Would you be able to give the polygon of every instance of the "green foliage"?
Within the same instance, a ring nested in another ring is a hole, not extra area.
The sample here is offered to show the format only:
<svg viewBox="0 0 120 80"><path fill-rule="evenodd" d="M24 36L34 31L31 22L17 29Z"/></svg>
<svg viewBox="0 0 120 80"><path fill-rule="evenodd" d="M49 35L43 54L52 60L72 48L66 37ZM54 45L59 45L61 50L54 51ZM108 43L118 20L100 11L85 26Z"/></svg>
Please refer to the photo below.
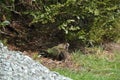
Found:
<svg viewBox="0 0 120 80"><path fill-rule="evenodd" d="M10 1L4 0L0 0L0 12L1 10L0 16L4 14L4 16L5 14L7 18L10 19L11 15L11 11L14 10L14 0L8 0Z"/></svg>
<svg viewBox="0 0 120 80"><path fill-rule="evenodd" d="M98 1L94 0L90 1L86 0L87 1L81 0L67 0L67 1L61 4L59 2L47 5L44 6L45 10L44 12L38 11L39 12L34 12L30 15L34 16L33 21L32 23L37 22L42 22L43 24L48 23L55 23L59 25L57 26L59 29L64 31L68 40L77 40L75 39L81 40L86 43L86 42L91 43L99 43L104 42L104 38L114 41L118 39L119 37L118 30L116 33L116 31L119 27L116 25L119 24L115 22L118 20L120 20L119 17L120 13L119 10L120 6L119 5L120 1L118 0L114 1L108 0L102 1ZM48 1L47 1L48 3L50 2Z"/></svg>
<svg viewBox="0 0 120 80"><path fill-rule="evenodd" d="M118 41L120 38L120 33L119 35L120 29L120 22L119 21L115 21L115 22L111 24L108 28L105 29L106 33L107 34L103 36L108 38L107 39L111 40L114 41L112 40Z"/></svg>
<svg viewBox="0 0 120 80"><path fill-rule="evenodd" d="M6 20L6 21L1 22L0 25L0 26L4 27L11 24L10 23L10 22Z"/></svg>
<svg viewBox="0 0 120 80"><path fill-rule="evenodd" d="M47 52L52 55L57 56L55 55L59 54L59 52L57 48L55 47L47 49Z"/></svg>
<svg viewBox="0 0 120 80"><path fill-rule="evenodd" d="M100 43L105 41L106 40L111 41L115 41L119 39L120 38L119 31L120 30L118 30L120 26L118 24L120 19L119 15L120 17L120 1L118 0L96 0L63 0L59 1L59 0L54 1L48 0L47 1L43 0L37 0L31 5L34 9L22 11L22 15L26 14L33 17L31 22L29 23L30 25L33 24L40 23L44 25L45 24L57 24L52 28L57 27L56 29L58 29L62 31L64 31L65 35L66 35L65 40L71 40L69 41L79 40L85 43ZM7 12L8 13L15 8L14 5L14 0L11 0L8 2L1 0L2 10L3 12Z"/></svg>
<svg viewBox="0 0 120 80"><path fill-rule="evenodd" d="M83 54L79 51L77 51L72 55L76 63L77 62L79 65L80 63L80 67L79 69L81 70L75 71L68 69L61 69L57 68L53 69L53 70L58 72L63 75L67 76L73 79L74 80L119 80L120 78L119 79L120 73L120 69L119 71L120 66L119 62L120 58L120 54L118 53L113 53L111 57L109 56L112 54L108 53L101 53L104 51L100 50L100 53L90 54L85 55ZM99 47L98 51L100 49Z"/></svg>
<svg viewBox="0 0 120 80"><path fill-rule="evenodd" d="M38 59L39 55L36 53L33 53L35 54L31 57L35 60Z"/></svg>
<svg viewBox="0 0 120 80"><path fill-rule="evenodd" d="M7 39L2 39L4 40L0 40L0 42L2 42L6 47L7 45Z"/></svg>

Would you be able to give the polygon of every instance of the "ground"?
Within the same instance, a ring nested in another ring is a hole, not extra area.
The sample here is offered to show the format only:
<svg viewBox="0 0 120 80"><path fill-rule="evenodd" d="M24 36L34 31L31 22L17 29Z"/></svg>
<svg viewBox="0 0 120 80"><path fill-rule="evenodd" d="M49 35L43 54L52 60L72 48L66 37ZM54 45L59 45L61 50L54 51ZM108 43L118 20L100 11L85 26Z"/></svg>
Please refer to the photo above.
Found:
<svg viewBox="0 0 120 80"><path fill-rule="evenodd" d="M23 53L24 54L29 56L35 60L40 62L42 64L50 69L59 68L66 68L76 71L81 69L81 65L76 62L75 61L72 56L72 54L69 55L69 60L68 58L65 62L63 61L52 60L52 59L39 56L38 57L38 52L28 51L24 50ZM104 53L105 53L109 56L114 52L112 51L116 51L114 50L119 51L120 51L120 44L112 43L107 43L109 44L105 44L104 49ZM93 53L97 51L95 48L94 51L92 47L92 49L87 49L89 48L86 49L88 53L94 52ZM18 49L14 46L9 45L8 48L11 50L15 50Z"/></svg>
<svg viewBox="0 0 120 80"><path fill-rule="evenodd" d="M59 68L68 68L72 70L76 70L75 71L80 69L80 65L75 62L72 58L72 53L70 56L69 54L69 59L66 59L66 61L63 61L53 60L50 58L46 58L41 56L41 57L36 54L39 52L33 52L29 51L29 52L24 51L23 53L26 55L30 56L31 57L35 60L40 62L42 64L50 69Z"/></svg>

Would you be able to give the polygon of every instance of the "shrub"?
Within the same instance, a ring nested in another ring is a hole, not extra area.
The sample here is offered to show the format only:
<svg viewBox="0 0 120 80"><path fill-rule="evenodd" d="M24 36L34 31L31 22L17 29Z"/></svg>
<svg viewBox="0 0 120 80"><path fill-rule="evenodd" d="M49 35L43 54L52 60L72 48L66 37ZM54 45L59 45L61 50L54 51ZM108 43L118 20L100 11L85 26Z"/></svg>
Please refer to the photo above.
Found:
<svg viewBox="0 0 120 80"><path fill-rule="evenodd" d="M118 0L101 0L103 1L97 0L66 0L56 1L46 0L48 1L41 0L37 0L30 6L32 6L31 9L20 11L22 15L24 15L33 16L32 21L28 22L29 25L27 26L33 25L37 23L40 23L41 25L48 24L57 24L53 26L53 30L54 28L57 30L63 31L63 32L65 35L65 40L70 41L79 40L86 44L88 43L93 44L97 43L98 44L103 42L107 40L108 41L115 41L119 39L120 38L119 31L119 27L120 13L119 8L120 10L120 1ZM13 7L11 8L6 7L8 6L4 2L0 3L6 5L4 9L4 11L9 11L10 9L14 10L13 4L15 0L9 0L13 3L9 4ZM52 26L47 26L50 27ZM58 28L55 28L56 27Z"/></svg>

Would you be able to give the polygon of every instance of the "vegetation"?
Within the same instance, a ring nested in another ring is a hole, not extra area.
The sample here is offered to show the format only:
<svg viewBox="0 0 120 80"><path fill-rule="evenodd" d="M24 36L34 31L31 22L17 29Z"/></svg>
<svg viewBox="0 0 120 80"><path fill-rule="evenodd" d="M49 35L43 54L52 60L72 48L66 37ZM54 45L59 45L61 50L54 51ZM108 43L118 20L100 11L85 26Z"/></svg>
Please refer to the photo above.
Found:
<svg viewBox="0 0 120 80"><path fill-rule="evenodd" d="M50 35L46 37L54 37L56 37L52 34L56 34L60 36L59 37L57 37L58 42L62 38L65 43L65 41L70 42L78 41L79 43L83 43L86 45L99 44L105 42L114 41L118 41L120 37L119 31L120 25L119 27L120 17L120 10L119 12L120 6L120 1L118 0L112 1L114 0L102 0L104 1L96 0L98 1L94 0L90 1L91 0L65 0L57 1L59 0L54 1L48 0L47 1L41 0L42 1L36 0L35 1L29 0L8 0L10 1L5 0L1 0L0 5L1 3L0 9L1 11L0 16L5 15L7 20L12 21L14 20L18 21L23 24L24 28L26 28L23 35L20 31L17 31L22 37L25 36L24 39L30 41L29 39L34 36L36 39L41 38L32 34L38 34L38 31L41 31L41 26L43 31L41 33L43 37L49 34L51 34L51 36ZM34 33L29 34L31 33L27 30L30 28L34 28ZM43 27L42 27L43 25L47 27L45 30ZM21 18L19 19L15 19L16 17ZM59 31L61 34L56 33ZM23 43L23 40L21 40L21 43ZM49 32L52 30L54 32ZM38 24L40 25L35 25ZM48 25L49 23L49 27Z"/></svg>
<svg viewBox="0 0 120 80"><path fill-rule="evenodd" d="M73 56L74 60L79 64L81 65L79 70L78 71L74 71L67 69L60 68L52 69L56 71L57 71L62 74L71 78L74 80L119 80L120 72L119 67L120 69L120 61L119 63L120 57L120 53L118 52L113 53L115 54L106 53L102 51L99 52L100 49L98 49L98 52L100 53L93 54L89 54L85 55L80 53L82 52L78 51L73 54Z"/></svg>
<svg viewBox="0 0 120 80"><path fill-rule="evenodd" d="M101 48L92 48L90 47L95 47L96 45L100 46L104 46L104 44L111 42L120 42L120 33L119 35L120 29L120 0L0 0L0 40L5 43L15 46L20 50L23 51L27 50L36 51L40 51L40 49L44 49L47 50L47 49L60 43L66 42L70 43L70 48L72 52L75 47L75 49L80 49L80 51L78 51L74 52L72 56L74 61L81 65L80 70L76 71L73 71L65 68L65 69L54 68L54 70L59 72L75 80L119 80L120 72L120 53L117 52L113 53L106 52ZM89 48L91 51L92 49L92 54L83 54L83 52L88 53L89 53ZM37 59L38 55L34 53L33 59ZM86 52L86 47L88 48L87 50L88 52Z"/></svg>

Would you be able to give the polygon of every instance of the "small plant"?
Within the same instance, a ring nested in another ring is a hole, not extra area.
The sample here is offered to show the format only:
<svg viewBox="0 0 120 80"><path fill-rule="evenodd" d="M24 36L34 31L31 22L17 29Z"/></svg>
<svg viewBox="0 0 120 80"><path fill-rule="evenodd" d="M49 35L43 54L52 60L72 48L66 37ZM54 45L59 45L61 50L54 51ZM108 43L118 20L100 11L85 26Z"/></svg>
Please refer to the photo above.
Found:
<svg viewBox="0 0 120 80"><path fill-rule="evenodd" d="M32 58L35 60L38 59L39 55L36 53L34 53Z"/></svg>
<svg viewBox="0 0 120 80"><path fill-rule="evenodd" d="M60 69L58 68L53 70L60 72L59 73L69 77L73 79L74 80L119 80L120 78L119 79L120 73L120 69L119 71L120 66L119 62L120 58L120 54L118 53L109 53L106 51L105 51L100 47L97 47L93 48L95 51L95 53L91 54L85 54L81 53L81 51L79 50L74 52L72 56L73 56L74 59L73 60L81 65L78 71L74 71L67 69Z"/></svg>

